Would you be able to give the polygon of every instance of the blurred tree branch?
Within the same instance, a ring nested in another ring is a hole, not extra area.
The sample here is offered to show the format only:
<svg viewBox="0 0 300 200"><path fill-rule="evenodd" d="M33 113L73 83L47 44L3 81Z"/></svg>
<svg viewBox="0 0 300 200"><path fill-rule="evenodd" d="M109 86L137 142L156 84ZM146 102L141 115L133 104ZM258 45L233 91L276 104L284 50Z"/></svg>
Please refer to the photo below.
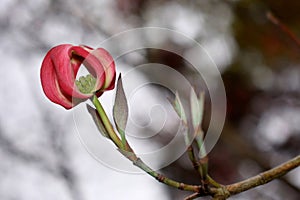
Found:
<svg viewBox="0 0 300 200"><path fill-rule="evenodd" d="M57 120L57 116L51 115L49 110L43 106L39 100L39 96L34 92L34 86L30 84L35 84L30 80L30 76L26 76L26 71L27 70L23 69L24 77L27 78L27 82L29 86L29 91L34 100L36 101L35 104L37 108L41 114L40 121L44 128L44 132L48 135L49 145L51 151L55 156L55 160L54 164L49 161L41 155L36 158L36 154L32 155L30 154L26 156L33 157L38 162L42 162L46 169L50 168L52 171L48 170L54 175L58 177L62 181L63 181L67 188L69 192L69 194L73 200L79 200L83 199L80 189L77 182L77 178L75 172L72 167L70 163L70 156L67 151L66 126L59 126ZM18 147L11 145L15 151ZM52 168L48 167L52 164ZM62 122L63 124L66 122Z"/></svg>
<svg viewBox="0 0 300 200"><path fill-rule="evenodd" d="M300 41L298 37L282 22L271 12L269 10L266 15L269 21L275 25L284 33L300 48Z"/></svg>

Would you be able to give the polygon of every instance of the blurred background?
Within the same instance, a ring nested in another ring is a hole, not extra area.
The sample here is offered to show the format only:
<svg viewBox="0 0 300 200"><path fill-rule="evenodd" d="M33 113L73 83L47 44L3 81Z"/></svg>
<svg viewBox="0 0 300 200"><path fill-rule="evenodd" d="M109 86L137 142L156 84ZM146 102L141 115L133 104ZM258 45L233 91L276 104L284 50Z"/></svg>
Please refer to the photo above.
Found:
<svg viewBox="0 0 300 200"><path fill-rule="evenodd" d="M283 162L299 154L300 134L300 46L284 32L267 19L266 14L269 10L288 27L300 39L300 2L279 0L223 0L175 1L159 0L155 1L143 0L92 0L88 1L80 0L2 0L0 6L0 47L1 54L0 143L0 199L11 200L57 199L61 200L136 199L180 200L189 194L160 184L147 175L137 175L122 173L105 166L95 160L85 149L77 136L72 112L50 103L45 97L40 86L39 71L43 57L50 48L61 43L84 44L95 47L104 40L113 35L133 28L151 26L167 28L178 31L199 42L208 52L221 72L227 95L227 116L223 132L217 144L209 156L209 170L212 177L223 184L228 184L244 179ZM289 199L293 200L300 199L300 169L296 169L283 178L233 197L231 199ZM175 69L193 80L193 70L185 63L184 59L172 53L158 50L147 50L134 53L118 61L118 65L131 68L143 63L152 62L165 64ZM184 155L161 172L179 181L198 184L199 180L186 156ZM175 41L158 38L159 43L185 51L186 45ZM204 126L206 128L210 118L206 115ZM155 96L166 91L155 90ZM125 41L121 46L135 41ZM209 116L209 100L206 112ZM147 79L147 73L140 76ZM108 96L113 96L113 92L108 92ZM162 136L158 142L164 141Z"/></svg>

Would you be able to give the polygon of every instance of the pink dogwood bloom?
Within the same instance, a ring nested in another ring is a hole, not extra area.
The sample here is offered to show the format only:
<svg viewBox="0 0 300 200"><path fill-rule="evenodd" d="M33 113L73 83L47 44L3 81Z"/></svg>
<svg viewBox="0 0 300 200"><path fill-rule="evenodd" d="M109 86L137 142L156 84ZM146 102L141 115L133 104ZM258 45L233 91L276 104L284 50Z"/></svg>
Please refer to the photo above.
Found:
<svg viewBox="0 0 300 200"><path fill-rule="evenodd" d="M62 44L51 49L46 55L42 63L40 74L41 81L43 90L47 97L53 102L62 106L67 109L69 109L75 106L79 103L89 98L95 94L99 97L103 92L114 88L115 78L116 73L114 61L111 55L107 51L102 48L95 49L85 46L75 46L68 44ZM86 67L90 74L86 77L76 80L77 73L82 64Z"/></svg>

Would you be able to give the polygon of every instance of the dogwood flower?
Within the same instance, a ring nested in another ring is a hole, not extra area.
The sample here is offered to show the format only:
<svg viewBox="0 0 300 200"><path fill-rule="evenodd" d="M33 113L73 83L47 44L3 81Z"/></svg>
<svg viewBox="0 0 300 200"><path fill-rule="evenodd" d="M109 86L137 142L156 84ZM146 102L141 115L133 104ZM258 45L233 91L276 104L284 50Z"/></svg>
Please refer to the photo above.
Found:
<svg viewBox="0 0 300 200"><path fill-rule="evenodd" d="M43 90L46 96L53 102L62 106L67 109L71 108L91 97L95 94L99 97L104 92L114 88L116 71L114 61L112 57L105 49L101 48L93 49L87 46L75 46L68 44L64 44L51 48L46 55L42 63L40 74L41 81ZM85 66L89 73L87 76L83 76L76 80L76 78L78 71L81 66Z"/></svg>

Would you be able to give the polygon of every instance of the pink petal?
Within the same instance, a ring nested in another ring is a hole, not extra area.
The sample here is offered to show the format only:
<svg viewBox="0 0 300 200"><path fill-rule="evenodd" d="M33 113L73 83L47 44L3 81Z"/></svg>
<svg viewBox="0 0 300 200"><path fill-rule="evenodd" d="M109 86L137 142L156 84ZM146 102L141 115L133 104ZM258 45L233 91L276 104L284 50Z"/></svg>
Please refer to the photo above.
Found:
<svg viewBox="0 0 300 200"><path fill-rule="evenodd" d="M48 52L43 61L40 74L43 90L47 97L53 102L63 106L67 109L69 109L81 102L92 96L95 91L98 98L106 90L110 90L114 88L115 78L116 73L113 59L107 51L101 48L94 50L87 46L73 46L69 44L63 44L53 48ZM75 85L75 79L81 64L84 64L88 71L96 77L97 81L94 90L91 94L82 94Z"/></svg>
<svg viewBox="0 0 300 200"><path fill-rule="evenodd" d="M53 49L50 54L52 60L55 68L58 80L59 86L60 86L62 91L68 95L77 98L86 99L84 98L89 98L91 95L84 94L79 91L78 90L76 86L75 88L75 80L76 76L75 72L77 73L78 70L81 63L82 62L72 59L71 60L72 52L72 45L64 44L65 45L60 45L54 48Z"/></svg>
<svg viewBox="0 0 300 200"><path fill-rule="evenodd" d="M64 95L60 89L55 71L51 58L51 53L53 50L54 52L56 47L53 47L47 54L43 61L40 73L40 76L43 90L46 96L53 102L57 104L61 105L67 109L69 109L73 107L71 100L70 102L70 97Z"/></svg>
<svg viewBox="0 0 300 200"><path fill-rule="evenodd" d="M114 61L112 57L106 50L102 48L99 48L95 50L91 53L94 55L98 58L104 67L105 71L105 82L101 89L104 91L105 90L110 90L114 88L115 78L116 74L115 65Z"/></svg>
<svg viewBox="0 0 300 200"><path fill-rule="evenodd" d="M103 85L105 80L105 72L102 63L92 54L88 51L87 51L88 49L78 46L74 46L72 49L76 55L78 55L84 58L83 62L86 67L90 73L96 76L96 80L95 91L99 90Z"/></svg>

